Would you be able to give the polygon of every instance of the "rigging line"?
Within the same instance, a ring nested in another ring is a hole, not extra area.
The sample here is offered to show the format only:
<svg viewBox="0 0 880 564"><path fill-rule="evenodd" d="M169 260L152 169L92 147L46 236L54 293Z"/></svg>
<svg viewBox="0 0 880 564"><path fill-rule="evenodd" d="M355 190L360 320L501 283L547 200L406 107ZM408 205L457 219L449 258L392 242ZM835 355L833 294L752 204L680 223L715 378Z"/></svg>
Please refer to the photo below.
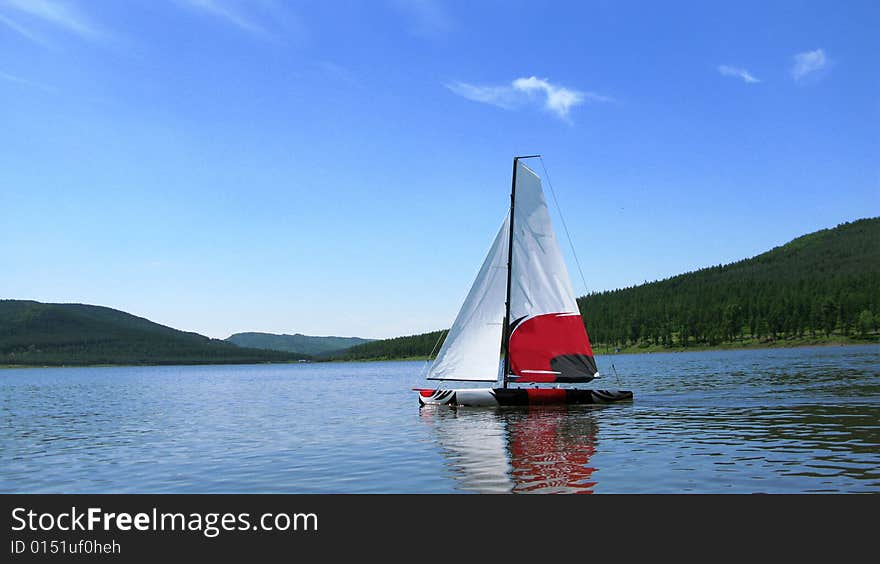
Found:
<svg viewBox="0 0 880 564"><path fill-rule="evenodd" d="M554 190L552 184L549 173L546 168L543 157L539 157L541 164L543 170L555 204L565 232L579 273L582 280L584 291L584 295L586 295L588 290L584 275L574 246L568 229Z"/></svg>
<svg viewBox="0 0 880 564"><path fill-rule="evenodd" d="M581 265L563 215L556 196L549 173L546 168L543 157L539 157L543 171L549 187L563 227L571 249L579 273L583 284L585 296L588 289ZM613 363L612 368L619 387L621 385L620 378Z"/></svg>
<svg viewBox="0 0 880 564"><path fill-rule="evenodd" d="M423 378L426 376L429 369L432 358L440 342L443 338L446 333L448 333L449 329L441 331L435 344L431 352L426 360L426 364L421 376Z"/></svg>
<svg viewBox="0 0 880 564"><path fill-rule="evenodd" d="M613 363L611 365L617 381L619 387L623 387L622 386L619 376Z"/></svg>

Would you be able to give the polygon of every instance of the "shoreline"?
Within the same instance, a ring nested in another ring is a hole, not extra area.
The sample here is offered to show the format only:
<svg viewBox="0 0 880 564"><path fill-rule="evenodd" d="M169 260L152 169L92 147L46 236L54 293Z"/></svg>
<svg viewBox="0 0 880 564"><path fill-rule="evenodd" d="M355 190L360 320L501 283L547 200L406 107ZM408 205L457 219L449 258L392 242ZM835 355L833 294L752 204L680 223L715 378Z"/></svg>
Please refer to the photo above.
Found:
<svg viewBox="0 0 880 564"><path fill-rule="evenodd" d="M739 345L735 344L727 344L719 346L699 346L667 348L663 347L627 347L616 351L607 351L604 346L593 347L594 356L610 356L636 354L675 353L750 350L861 346L880 345L880 340L875 339L865 340L850 339L846 340L793 342L776 342L760 344L748 343ZM395 358L347 359L325 360L313 360L308 362L290 361L246 363L239 362L223 363L166 363L144 364L107 364L39 365L0 364L0 369L71 368L143 367L162 366L221 366L244 365L287 365L386 362L404 362L429 361L429 356L410 356Z"/></svg>
<svg viewBox="0 0 880 564"><path fill-rule="evenodd" d="M842 338L825 340L807 339L794 342L785 340L762 343L727 343L713 346L697 345L686 347L674 347L650 346L646 347L634 346L624 347L617 352L607 350L604 345L592 345L594 356L609 356L629 354L643 354L722 351L811 348L841 346L857 346L880 345L880 339L875 337L870 339ZM317 360L318 363L374 362L397 361L425 361L430 359L426 356L410 356L412 357L355 359Z"/></svg>
<svg viewBox="0 0 880 564"><path fill-rule="evenodd" d="M30 369L39 368L94 368L127 367L186 366L223 366L246 365L250 366L261 365L304 364L312 364L316 361L306 361L292 360L290 361L270 361L248 362L227 362L223 363L209 362L166 362L130 364L118 363L74 364L4 364L0 363L0 370L24 368Z"/></svg>
<svg viewBox="0 0 880 564"><path fill-rule="evenodd" d="M595 355L645 354L660 353L695 352L749 350L811 348L841 346L859 346L880 344L880 340L875 337L870 339L847 339L825 340L805 339L794 342L786 341L777 341L762 343L747 342L743 343L727 343L711 346L703 345L667 347L650 345L646 346L629 346L613 351L604 345L593 345L593 351Z"/></svg>

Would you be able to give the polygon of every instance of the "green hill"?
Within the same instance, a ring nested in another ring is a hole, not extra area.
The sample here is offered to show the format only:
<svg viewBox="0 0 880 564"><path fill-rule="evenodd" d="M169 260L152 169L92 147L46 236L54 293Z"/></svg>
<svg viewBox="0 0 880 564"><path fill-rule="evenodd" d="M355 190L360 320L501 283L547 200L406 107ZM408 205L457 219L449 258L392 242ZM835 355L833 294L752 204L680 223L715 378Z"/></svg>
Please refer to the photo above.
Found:
<svg viewBox="0 0 880 564"><path fill-rule="evenodd" d="M309 355L319 355L341 351L361 344L370 342L372 340L355 337L311 336L300 334L274 334L254 332L245 332L232 335L225 340L242 347L281 351Z"/></svg>
<svg viewBox="0 0 880 564"><path fill-rule="evenodd" d="M635 287L591 294L578 300L594 344L621 347L647 347L682 348L694 346L802 344L876 338L877 327L880 322L880 217L846 223L806 235L752 258L725 265L711 267Z"/></svg>
<svg viewBox="0 0 880 564"><path fill-rule="evenodd" d="M729 264L710 267L658 281L627 288L591 294L577 300L596 352L652 350L680 350L693 347L716 348L755 346L792 346L823 343L876 342L880 316L880 218L859 220L809 234L757 256ZM376 341L348 349L334 359L361 360L428 356L441 332L430 333Z"/></svg>
<svg viewBox="0 0 880 564"><path fill-rule="evenodd" d="M324 355L317 359L344 360L383 360L426 357L431 353L442 333L445 338L445 330L415 335L373 341L352 347L343 351Z"/></svg>
<svg viewBox="0 0 880 564"><path fill-rule="evenodd" d="M179 331L124 312L105 307L80 304L54 304L17 300L0 300L0 364L17 365L170 364L204 364L286 362L306 358L306 356L282 352L242 348L226 341L213 339L194 333Z"/></svg>

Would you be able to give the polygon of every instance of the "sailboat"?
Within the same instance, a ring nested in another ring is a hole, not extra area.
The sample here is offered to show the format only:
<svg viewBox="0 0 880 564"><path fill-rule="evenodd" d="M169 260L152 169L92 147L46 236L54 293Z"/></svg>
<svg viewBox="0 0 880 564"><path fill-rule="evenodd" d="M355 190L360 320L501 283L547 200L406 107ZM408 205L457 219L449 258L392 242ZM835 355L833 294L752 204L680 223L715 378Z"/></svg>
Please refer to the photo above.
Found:
<svg viewBox="0 0 880 564"><path fill-rule="evenodd" d="M587 404L632 401L632 391L587 389L574 386L592 381L599 375L585 326L575 299L570 278L557 241L538 174L522 162L540 155L514 157L509 210L459 312L427 374L427 380L495 383L493 387L416 389L420 405L472 406L476 407L543 404Z"/></svg>

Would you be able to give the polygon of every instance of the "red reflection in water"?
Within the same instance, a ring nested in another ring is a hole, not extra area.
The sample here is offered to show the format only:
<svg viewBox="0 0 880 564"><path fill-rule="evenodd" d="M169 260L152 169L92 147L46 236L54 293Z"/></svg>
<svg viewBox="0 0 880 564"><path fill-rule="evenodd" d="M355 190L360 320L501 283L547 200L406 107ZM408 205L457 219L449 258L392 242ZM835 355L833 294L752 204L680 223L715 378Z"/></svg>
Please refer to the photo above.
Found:
<svg viewBox="0 0 880 564"><path fill-rule="evenodd" d="M597 445L597 429L593 413L581 407L558 407L506 408L495 411L462 409L456 410L442 406L438 409L427 407L420 410L421 419L430 425L462 490L490 493L512 492L517 493L592 493L597 483L593 476L596 469L589 464Z"/></svg>
<svg viewBox="0 0 880 564"><path fill-rule="evenodd" d="M526 418L508 422L508 440L514 492L569 493L591 494L596 484L591 478L596 469L589 465L589 460L595 452L595 429L592 424L566 425L566 417L578 417L565 412L545 413L530 413Z"/></svg>

